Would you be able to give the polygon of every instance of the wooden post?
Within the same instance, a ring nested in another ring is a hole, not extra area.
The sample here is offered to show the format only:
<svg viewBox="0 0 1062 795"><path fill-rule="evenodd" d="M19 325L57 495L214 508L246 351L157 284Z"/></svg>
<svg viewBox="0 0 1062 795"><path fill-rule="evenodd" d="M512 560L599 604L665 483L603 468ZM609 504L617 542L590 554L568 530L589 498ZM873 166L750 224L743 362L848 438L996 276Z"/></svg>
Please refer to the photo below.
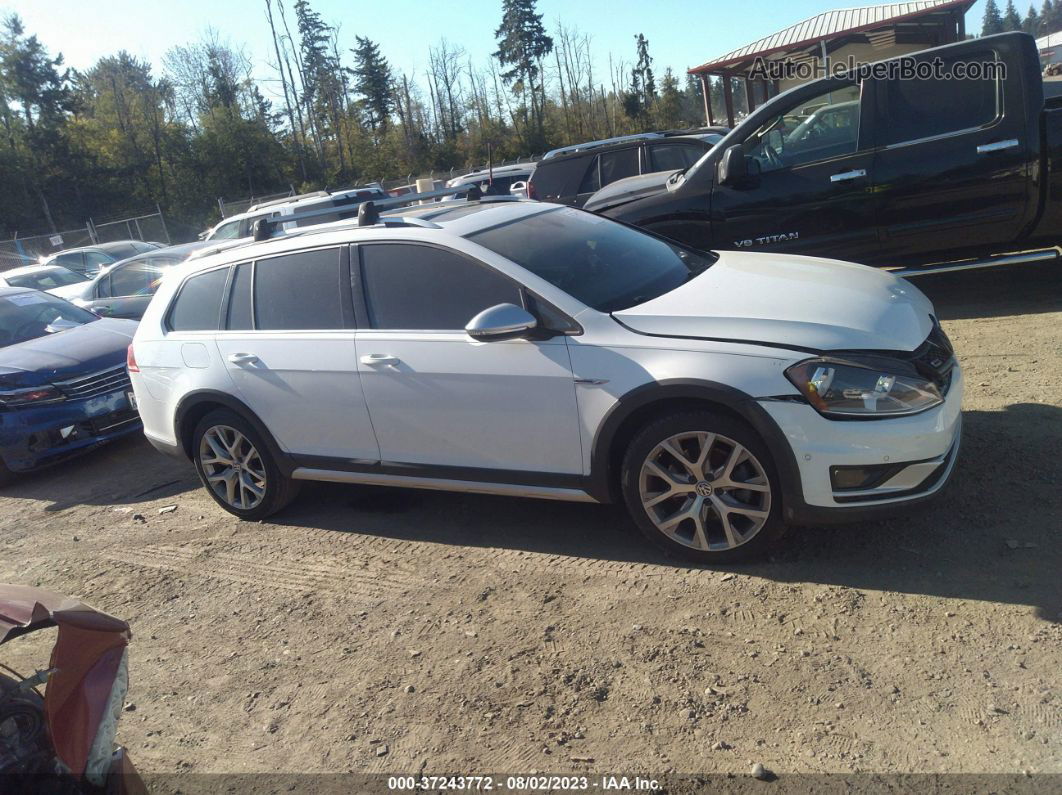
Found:
<svg viewBox="0 0 1062 795"><path fill-rule="evenodd" d="M728 126L732 128L735 126L733 99L732 79L729 74L724 74L722 78L723 82L724 101L728 120Z"/></svg>
<svg viewBox="0 0 1062 795"><path fill-rule="evenodd" d="M710 77L702 72L699 76L702 88L702 96L707 124L714 127L714 119L711 105L710 86Z"/></svg>
<svg viewBox="0 0 1062 795"><path fill-rule="evenodd" d="M755 109L755 100L752 80L746 75L743 80L744 80L746 99L746 105L749 112L750 113Z"/></svg>

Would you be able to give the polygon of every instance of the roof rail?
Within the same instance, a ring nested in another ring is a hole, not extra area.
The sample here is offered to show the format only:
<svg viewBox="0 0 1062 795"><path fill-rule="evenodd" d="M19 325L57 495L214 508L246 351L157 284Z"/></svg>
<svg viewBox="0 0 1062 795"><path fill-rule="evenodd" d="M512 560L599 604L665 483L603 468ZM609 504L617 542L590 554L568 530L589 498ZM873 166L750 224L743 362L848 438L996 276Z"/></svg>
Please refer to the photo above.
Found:
<svg viewBox="0 0 1062 795"><path fill-rule="evenodd" d="M380 224L393 226L404 225L439 228L436 224L420 219L401 216L381 216L379 212L381 208L399 207L417 202L464 193L468 202L477 202L484 199L495 200L518 200L515 196L503 195L484 197L477 185L466 185L417 193L411 193L392 198L362 202L357 208L357 219L344 219L350 224L369 226ZM279 224L301 221L353 210L349 205L297 211L290 214L282 214L280 210L273 211L254 223L253 238L257 242L270 239L283 231L278 229ZM320 223L333 223L331 220Z"/></svg>

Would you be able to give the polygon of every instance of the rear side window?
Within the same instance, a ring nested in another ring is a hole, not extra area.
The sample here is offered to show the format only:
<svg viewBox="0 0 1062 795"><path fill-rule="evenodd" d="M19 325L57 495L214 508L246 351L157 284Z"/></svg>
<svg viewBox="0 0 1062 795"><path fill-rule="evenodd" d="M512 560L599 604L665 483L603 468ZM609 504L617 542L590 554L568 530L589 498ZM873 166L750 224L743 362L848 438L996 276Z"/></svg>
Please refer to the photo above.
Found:
<svg viewBox="0 0 1062 795"><path fill-rule="evenodd" d="M921 139L980 127L993 121L998 115L998 82L994 77L990 79L896 80L888 81L885 86L885 106L883 111L888 123L878 125L879 133L885 139L879 142L886 145ZM964 55L962 60L972 62L993 60L990 53ZM950 70L956 60L945 60L945 68Z"/></svg>
<svg viewBox="0 0 1062 795"><path fill-rule="evenodd" d="M600 189L601 185L599 166L599 158L594 158L581 183L578 190L578 194L593 193Z"/></svg>
<svg viewBox="0 0 1062 795"><path fill-rule="evenodd" d="M341 329L345 327L342 305L342 288L340 272L340 249L331 248L296 253L257 261L254 274L254 308L255 328L259 330L310 330Z"/></svg>
<svg viewBox="0 0 1062 795"><path fill-rule="evenodd" d="M462 330L473 317L486 308L502 303L522 304L518 286L490 268L451 251L425 246L393 243L360 246L362 278L371 327L377 329L429 330Z"/></svg>
<svg viewBox="0 0 1062 795"><path fill-rule="evenodd" d="M634 146L600 154L600 177L601 185L605 186L618 180L637 175L639 171L639 146Z"/></svg>
<svg viewBox="0 0 1062 795"><path fill-rule="evenodd" d="M590 166L593 166L593 171L596 179L596 160L593 155L591 155L556 160L551 159L540 162L530 179L539 198L553 198L573 196L580 191L580 187Z"/></svg>
<svg viewBox="0 0 1062 795"><path fill-rule="evenodd" d="M229 268L220 268L190 277L181 289L170 313L169 326L172 331L215 330L218 328L223 295Z"/></svg>

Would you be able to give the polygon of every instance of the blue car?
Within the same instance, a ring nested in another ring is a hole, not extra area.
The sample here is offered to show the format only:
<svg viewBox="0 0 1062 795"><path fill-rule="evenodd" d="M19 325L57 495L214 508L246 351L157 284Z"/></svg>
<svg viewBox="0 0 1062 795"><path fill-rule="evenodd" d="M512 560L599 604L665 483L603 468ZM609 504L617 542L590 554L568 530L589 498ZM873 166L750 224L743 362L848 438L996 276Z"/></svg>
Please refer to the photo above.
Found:
<svg viewBox="0 0 1062 795"><path fill-rule="evenodd" d="M126 367L126 354L137 325L135 321L104 318L50 294L23 288L0 287L0 483L11 478L12 474L37 469L141 429Z"/></svg>

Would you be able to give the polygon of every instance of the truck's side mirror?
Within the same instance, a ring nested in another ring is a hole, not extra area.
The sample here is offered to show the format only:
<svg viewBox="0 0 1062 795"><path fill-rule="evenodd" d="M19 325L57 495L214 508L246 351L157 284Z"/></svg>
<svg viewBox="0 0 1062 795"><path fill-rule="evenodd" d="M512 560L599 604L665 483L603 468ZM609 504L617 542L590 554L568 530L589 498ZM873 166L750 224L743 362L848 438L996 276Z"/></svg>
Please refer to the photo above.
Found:
<svg viewBox="0 0 1062 795"><path fill-rule="evenodd" d="M743 144L734 144L724 151L718 167L718 182L722 185L736 185L745 180L749 174L747 161Z"/></svg>

